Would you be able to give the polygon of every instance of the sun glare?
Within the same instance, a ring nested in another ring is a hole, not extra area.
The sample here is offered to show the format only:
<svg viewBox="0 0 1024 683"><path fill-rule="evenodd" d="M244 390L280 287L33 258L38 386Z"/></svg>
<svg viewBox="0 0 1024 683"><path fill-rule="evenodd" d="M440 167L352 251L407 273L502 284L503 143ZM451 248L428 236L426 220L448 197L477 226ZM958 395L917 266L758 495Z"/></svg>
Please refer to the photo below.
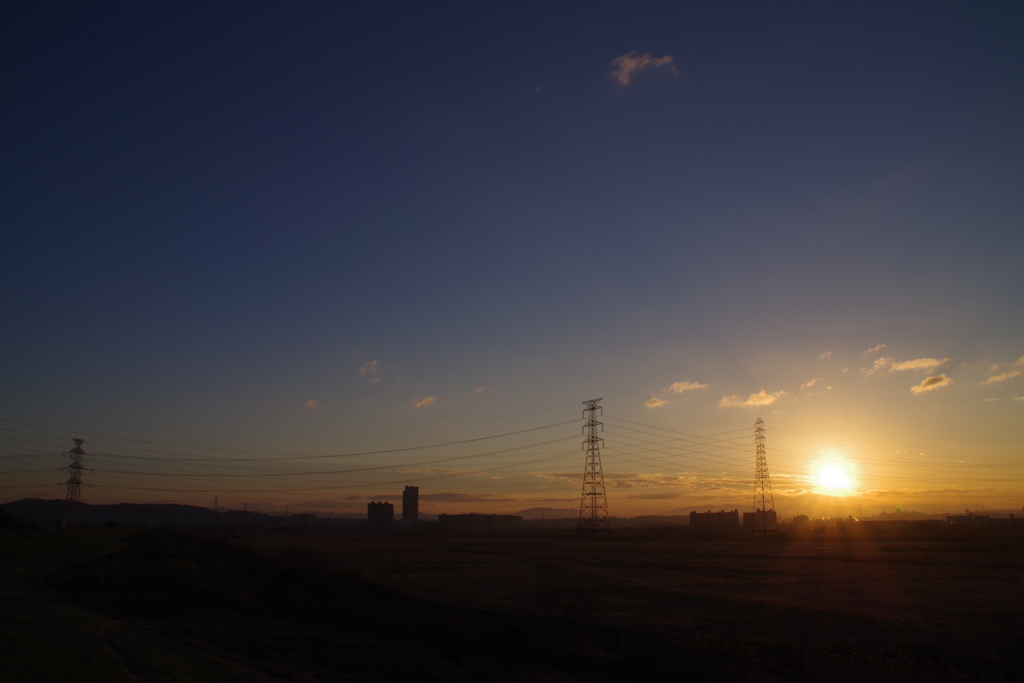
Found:
<svg viewBox="0 0 1024 683"><path fill-rule="evenodd" d="M825 493L836 494L850 491L853 487L853 482L851 477L847 470L843 465L832 463L828 463L821 466L818 472L818 476L817 480L820 487Z"/></svg>

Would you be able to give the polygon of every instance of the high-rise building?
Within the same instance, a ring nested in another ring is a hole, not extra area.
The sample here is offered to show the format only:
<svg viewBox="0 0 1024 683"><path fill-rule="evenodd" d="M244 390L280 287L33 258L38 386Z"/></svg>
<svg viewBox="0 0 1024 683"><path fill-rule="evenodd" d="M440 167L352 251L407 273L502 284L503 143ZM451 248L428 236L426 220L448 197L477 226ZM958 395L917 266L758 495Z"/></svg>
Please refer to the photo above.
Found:
<svg viewBox="0 0 1024 683"><path fill-rule="evenodd" d="M386 502L369 502L367 510L367 519L369 527L378 528L389 528L393 526L394 517L393 504Z"/></svg>
<svg viewBox="0 0 1024 683"><path fill-rule="evenodd" d="M406 485L403 493L402 520L405 522L418 522L418 501L419 487Z"/></svg>

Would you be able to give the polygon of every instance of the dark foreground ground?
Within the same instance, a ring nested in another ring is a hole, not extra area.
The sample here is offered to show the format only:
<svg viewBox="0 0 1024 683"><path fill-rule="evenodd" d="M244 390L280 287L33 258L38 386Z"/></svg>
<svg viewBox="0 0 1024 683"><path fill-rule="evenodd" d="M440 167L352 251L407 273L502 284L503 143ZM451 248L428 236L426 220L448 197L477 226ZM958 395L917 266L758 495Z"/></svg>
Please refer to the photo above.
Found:
<svg viewBox="0 0 1024 683"><path fill-rule="evenodd" d="M85 529L78 532L16 532L0 535L2 680L189 681L464 681L542 682L655 680L718 681L1024 681L1024 546L1014 537L902 542L811 540L783 542L614 540L583 543L566 539L468 538L262 534L213 535Z"/></svg>

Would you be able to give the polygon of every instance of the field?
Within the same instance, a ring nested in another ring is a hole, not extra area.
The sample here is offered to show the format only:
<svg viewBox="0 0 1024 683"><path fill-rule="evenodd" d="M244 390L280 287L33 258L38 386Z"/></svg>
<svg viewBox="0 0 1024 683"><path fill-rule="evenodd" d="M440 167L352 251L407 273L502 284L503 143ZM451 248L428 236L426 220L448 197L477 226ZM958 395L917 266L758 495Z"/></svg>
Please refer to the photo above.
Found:
<svg viewBox="0 0 1024 683"><path fill-rule="evenodd" d="M0 537L6 575L21 579L5 582L5 638L22 638L15 660L24 672L50 648L60 649L60 660L75 663L77 648L89 653L64 680L240 680L361 681L391 680L542 681L636 680L857 681L1022 680L1024 645L1024 546L1013 537L950 541L854 541L616 540L589 542L549 538L473 538L265 533L234 534L229 543L193 535L156 535L111 557L97 557L120 543L113 535L66 534L62 543L79 549L45 558L33 556L28 546L53 544L53 533L35 532L36 542ZM11 626L11 617L34 625L26 630Z"/></svg>

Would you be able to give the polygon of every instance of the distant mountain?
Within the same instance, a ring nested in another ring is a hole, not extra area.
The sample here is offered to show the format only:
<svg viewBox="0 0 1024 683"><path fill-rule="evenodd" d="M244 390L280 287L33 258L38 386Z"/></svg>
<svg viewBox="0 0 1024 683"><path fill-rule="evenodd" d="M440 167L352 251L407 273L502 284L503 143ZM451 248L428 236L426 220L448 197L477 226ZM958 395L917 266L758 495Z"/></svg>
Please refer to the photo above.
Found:
<svg viewBox="0 0 1024 683"><path fill-rule="evenodd" d="M196 506L171 504L133 504L91 505L83 503L77 511L77 523L83 526L105 526L112 522L123 527L277 527L312 526L320 522L327 522L311 514L297 514L285 516L234 510L228 510L217 513L210 509ZM2 505L7 511L26 522L46 528L51 527L66 518L65 502L61 500L23 499ZM346 520L331 520L337 524Z"/></svg>

